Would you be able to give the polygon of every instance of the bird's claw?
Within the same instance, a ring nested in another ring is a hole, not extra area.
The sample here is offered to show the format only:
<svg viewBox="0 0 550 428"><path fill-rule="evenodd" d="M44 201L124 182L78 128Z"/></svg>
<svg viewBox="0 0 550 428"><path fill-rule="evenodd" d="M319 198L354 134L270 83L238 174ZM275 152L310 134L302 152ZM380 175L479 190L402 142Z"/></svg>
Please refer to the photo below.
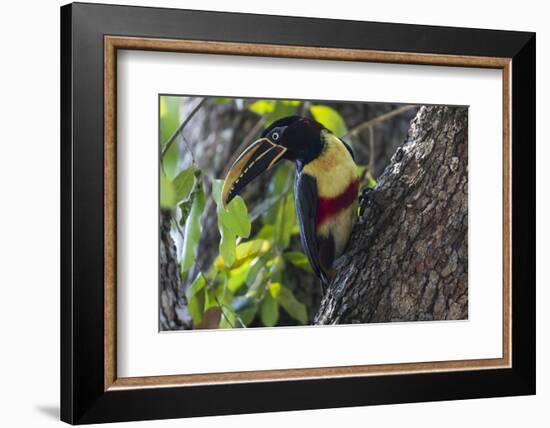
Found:
<svg viewBox="0 0 550 428"><path fill-rule="evenodd" d="M362 219L364 213L367 207L378 207L378 203L374 197L373 193L372 193L374 189L366 187L361 192L359 196L359 218Z"/></svg>

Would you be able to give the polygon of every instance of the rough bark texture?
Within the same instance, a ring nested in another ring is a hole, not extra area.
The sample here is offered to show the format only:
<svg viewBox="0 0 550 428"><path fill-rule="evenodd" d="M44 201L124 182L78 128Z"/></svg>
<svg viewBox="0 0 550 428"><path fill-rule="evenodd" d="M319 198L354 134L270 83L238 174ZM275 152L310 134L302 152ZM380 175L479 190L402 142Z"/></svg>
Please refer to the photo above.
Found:
<svg viewBox="0 0 550 428"><path fill-rule="evenodd" d="M184 297L177 259L176 248L170 234L170 212L162 210L160 221L159 277L160 285L160 330L170 330L187 329L191 328L192 323Z"/></svg>
<svg viewBox="0 0 550 428"><path fill-rule="evenodd" d="M421 320L466 319L468 314L467 271L467 202L468 198L467 143L467 108L439 107L421 107L412 123L407 140L396 152L378 181L377 188L370 192L359 222L355 227L346 252L336 263L336 275L328 289L315 318L315 324L336 324Z"/></svg>

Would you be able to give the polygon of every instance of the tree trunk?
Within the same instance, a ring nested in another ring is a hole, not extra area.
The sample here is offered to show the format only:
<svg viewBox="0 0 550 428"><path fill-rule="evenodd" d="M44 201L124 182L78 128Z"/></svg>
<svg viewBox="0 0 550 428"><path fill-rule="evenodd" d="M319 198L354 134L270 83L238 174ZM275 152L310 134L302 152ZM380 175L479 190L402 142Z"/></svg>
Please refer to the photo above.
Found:
<svg viewBox="0 0 550 428"><path fill-rule="evenodd" d="M160 328L162 331L167 330L190 329L192 325L191 318L187 309L187 304L184 300L183 286L180 278L179 267L177 260L176 248L170 234L170 226L171 216L169 211L161 210L160 220L159 259L160 303Z"/></svg>
<svg viewBox="0 0 550 428"><path fill-rule="evenodd" d="M467 265L468 198L467 107L421 107L412 123L408 138L396 152L378 181L377 187L367 195L359 221L355 227L346 252L336 263L336 274L328 289L315 318L315 324L337 324L423 320L466 319L468 315Z"/></svg>

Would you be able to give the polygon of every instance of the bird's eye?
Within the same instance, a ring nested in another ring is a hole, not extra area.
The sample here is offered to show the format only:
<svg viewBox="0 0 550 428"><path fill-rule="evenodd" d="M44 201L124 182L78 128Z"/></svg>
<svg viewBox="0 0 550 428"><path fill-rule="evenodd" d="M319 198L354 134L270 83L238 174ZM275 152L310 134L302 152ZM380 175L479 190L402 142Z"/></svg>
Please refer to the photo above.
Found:
<svg viewBox="0 0 550 428"><path fill-rule="evenodd" d="M279 133L277 132L273 132L271 136L273 141L277 141L279 138Z"/></svg>

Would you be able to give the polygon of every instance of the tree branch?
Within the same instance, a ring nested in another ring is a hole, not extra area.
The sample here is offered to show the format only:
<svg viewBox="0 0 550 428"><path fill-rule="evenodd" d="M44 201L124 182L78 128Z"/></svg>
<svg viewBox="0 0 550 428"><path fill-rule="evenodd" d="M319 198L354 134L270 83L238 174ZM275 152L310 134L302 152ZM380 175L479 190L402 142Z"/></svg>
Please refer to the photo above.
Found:
<svg viewBox="0 0 550 428"><path fill-rule="evenodd" d="M408 106L403 106L384 114L362 123L357 126L346 133L343 138L356 136L361 132L366 129L372 127L389 119L393 117L401 114L411 110L418 107L415 105L406 105Z"/></svg>
<svg viewBox="0 0 550 428"><path fill-rule="evenodd" d="M180 125L173 134L169 137L168 141L164 145L161 154L161 160L162 160L170 148L173 143L196 113L201 107L205 102L208 98L202 98L201 100L195 107L187 117Z"/></svg>

